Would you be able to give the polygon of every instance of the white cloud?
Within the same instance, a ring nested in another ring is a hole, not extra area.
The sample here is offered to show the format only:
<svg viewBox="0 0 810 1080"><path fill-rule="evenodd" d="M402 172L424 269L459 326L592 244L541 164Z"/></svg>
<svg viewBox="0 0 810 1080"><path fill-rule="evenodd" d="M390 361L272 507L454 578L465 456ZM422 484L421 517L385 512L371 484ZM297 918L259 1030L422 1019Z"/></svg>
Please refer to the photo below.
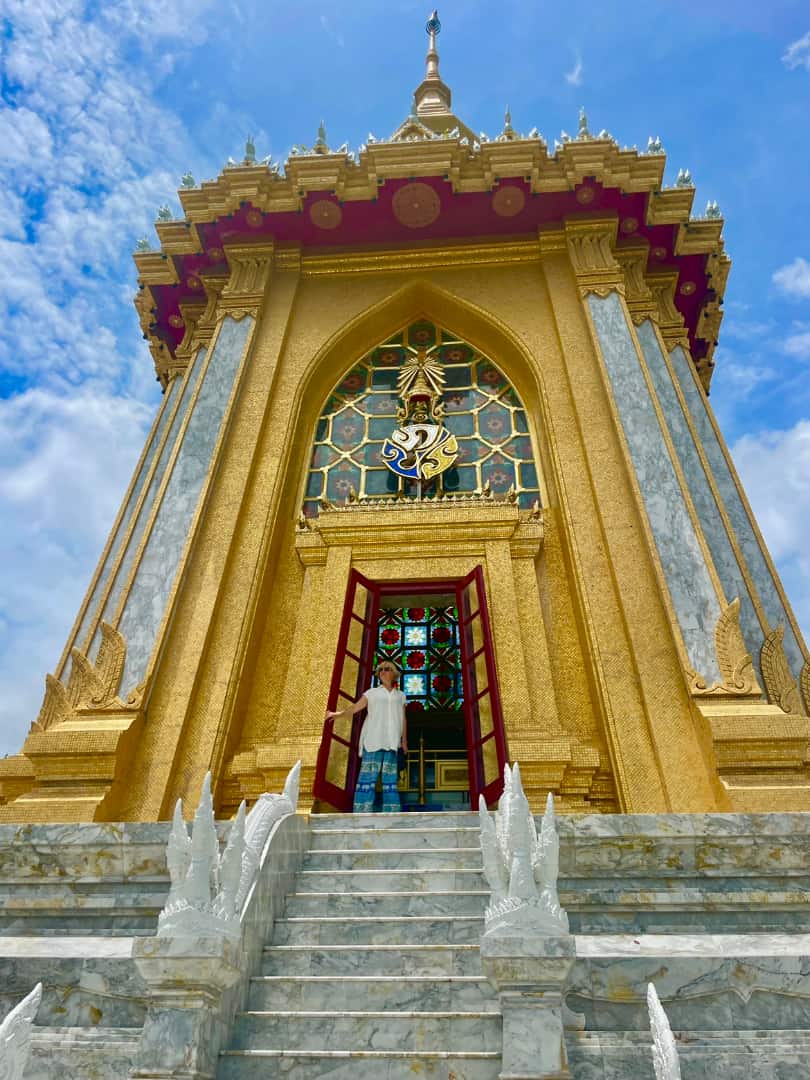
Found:
<svg viewBox="0 0 810 1080"><path fill-rule="evenodd" d="M790 44L782 57L782 61L788 68L793 69L801 66L810 71L810 30L803 37Z"/></svg>
<svg viewBox="0 0 810 1080"><path fill-rule="evenodd" d="M810 298L810 262L801 257L797 257L793 262L781 268L774 273L772 280L781 290L792 297L805 298Z"/></svg>
<svg viewBox="0 0 810 1080"><path fill-rule="evenodd" d="M797 333L791 335L785 340L783 348L786 353L791 356L801 360L810 360L810 330Z"/></svg>
<svg viewBox="0 0 810 1080"><path fill-rule="evenodd" d="M572 86L578 87L582 85L583 77L583 64L581 56L577 50L574 66L570 72L565 73L564 77L567 83Z"/></svg>
<svg viewBox="0 0 810 1080"><path fill-rule="evenodd" d="M203 42L212 0L121 0L103 6L91 0L5 0L4 14L15 30L2 41L4 81L0 120L0 372L22 391L0 400L0 726L0 752L17 752L41 701L45 672L54 670L159 400L150 358L128 299L134 291L135 277L131 254L137 236L150 232L157 205L171 199L181 172L190 167L205 175L211 164L201 162L179 117L157 98L160 77L182 52Z"/></svg>
<svg viewBox="0 0 810 1080"><path fill-rule="evenodd" d="M790 602L806 637L810 636L810 547L807 542L808 524L810 520L810 419L803 419L788 430L771 430L741 437L731 449L745 489L772 555L777 563Z"/></svg>
<svg viewBox="0 0 810 1080"><path fill-rule="evenodd" d="M325 33L341 48L345 47L345 41L342 34L332 28L326 15L322 14L320 16L320 24Z"/></svg>
<svg viewBox="0 0 810 1080"><path fill-rule="evenodd" d="M0 402L0 520L12 525L0 531L0 725L0 753L17 753L42 701L45 672L53 671L88 584L91 570L103 546L140 451L155 408L132 399L113 395L88 385L64 395L37 388Z"/></svg>

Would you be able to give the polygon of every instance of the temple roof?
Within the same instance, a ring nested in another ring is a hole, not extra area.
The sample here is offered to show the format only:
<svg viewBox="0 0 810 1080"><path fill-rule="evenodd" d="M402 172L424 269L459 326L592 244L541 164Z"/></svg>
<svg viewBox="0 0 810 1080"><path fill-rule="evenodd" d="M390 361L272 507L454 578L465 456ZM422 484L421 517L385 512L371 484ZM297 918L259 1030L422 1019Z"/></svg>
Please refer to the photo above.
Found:
<svg viewBox="0 0 810 1080"><path fill-rule="evenodd" d="M592 136L583 111L576 138L564 135L551 152L535 128L526 136L515 130L508 109L502 133L493 139L475 134L451 112L451 91L440 78L436 36L440 26L435 11L427 25L429 40L425 78L416 90L410 115L387 140L370 138L357 152L330 149L323 124L313 147L296 146L285 163L258 162L250 139L242 163L229 162L217 178L197 186L187 173L179 195L185 218L177 221L162 207L156 227L161 249L153 252L143 240L135 254L140 290L135 302L162 381L188 331L191 317L205 305L207 284L229 275L228 247L272 243L279 257L313 262L337 253L425 248L485 241L536 241L575 217L615 218L618 254L622 247L646 251L646 274L672 281L675 306L684 319L693 358L705 389L709 387L729 260L724 251L721 216L712 202L702 217L691 217L695 191L688 173L681 172L674 187L662 187L666 161L659 139L651 139L646 152L620 147L606 131Z"/></svg>

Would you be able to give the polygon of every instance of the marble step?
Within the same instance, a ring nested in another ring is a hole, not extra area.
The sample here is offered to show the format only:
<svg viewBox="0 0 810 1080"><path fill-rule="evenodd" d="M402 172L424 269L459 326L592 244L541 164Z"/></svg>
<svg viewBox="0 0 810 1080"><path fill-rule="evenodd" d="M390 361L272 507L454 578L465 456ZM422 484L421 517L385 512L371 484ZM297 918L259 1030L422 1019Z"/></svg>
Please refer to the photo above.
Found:
<svg viewBox="0 0 810 1080"><path fill-rule="evenodd" d="M317 1052L255 1050L251 1051L226 1051L221 1056L217 1080L265 1080L269 1077L282 1076L287 1080L314 1080L321 1077L330 1080L413 1080L418 1077L422 1080L497 1080L501 1069L501 1052L472 1052L461 1054L442 1052L335 1051Z"/></svg>
<svg viewBox="0 0 810 1080"><path fill-rule="evenodd" d="M431 827L417 829L357 827L353 828L337 827L312 829L312 848L316 850L330 849L407 848L436 848L475 847L479 845L480 829L476 826L455 827L451 826Z"/></svg>
<svg viewBox="0 0 810 1080"><path fill-rule="evenodd" d="M482 870L482 857L480 847L410 848L403 845L399 848L383 848L336 850L310 850L305 856L302 869L355 870L369 869L374 870L390 869L394 870L463 869Z"/></svg>
<svg viewBox="0 0 810 1080"><path fill-rule="evenodd" d="M310 821L313 833L324 829L373 829L377 830L400 829L422 830L432 828L459 828L477 826L478 820L478 812L427 812L388 814L376 813L344 814L312 814Z"/></svg>
<svg viewBox="0 0 810 1080"><path fill-rule="evenodd" d="M296 878L296 890L307 892L342 892L455 891L481 890L485 888L483 871L469 868L443 869L386 869L353 870L301 869Z"/></svg>
<svg viewBox="0 0 810 1080"><path fill-rule="evenodd" d="M481 976L435 976L431 977L392 975L359 976L354 975L345 977L325 976L256 976L251 979L249 995L250 1010L326 1009L348 999L354 1009L374 1011L394 1010L499 1012L498 1000L489 982Z"/></svg>
<svg viewBox="0 0 810 1080"><path fill-rule="evenodd" d="M128 1075L135 1057L141 1031L136 1028L51 1028L35 1025L32 1030L31 1051L24 1075L26 1080L54 1080L61 1077L81 1078L85 1080L120 1080Z"/></svg>
<svg viewBox="0 0 810 1080"><path fill-rule="evenodd" d="M359 1050L394 1050L495 1051L501 1049L501 1017L497 1014L481 1012L353 1011L279 1011L245 1012L238 1014L231 1038L231 1049Z"/></svg>
<svg viewBox="0 0 810 1080"><path fill-rule="evenodd" d="M483 889L463 891L382 891L356 892L296 891L287 897L286 916L343 916L348 917L362 915L381 917L411 915L483 915L489 899L489 892Z"/></svg>
<svg viewBox="0 0 810 1080"><path fill-rule="evenodd" d="M263 951L262 974L267 975L378 975L482 975L479 944L441 944L405 947L398 945L326 945L315 948L299 945L266 945Z"/></svg>
<svg viewBox="0 0 810 1080"><path fill-rule="evenodd" d="M483 915L413 915L397 916L285 916L277 919L274 925L272 944L296 944L316 946L324 944L392 944L409 945L451 943L479 943L484 927Z"/></svg>

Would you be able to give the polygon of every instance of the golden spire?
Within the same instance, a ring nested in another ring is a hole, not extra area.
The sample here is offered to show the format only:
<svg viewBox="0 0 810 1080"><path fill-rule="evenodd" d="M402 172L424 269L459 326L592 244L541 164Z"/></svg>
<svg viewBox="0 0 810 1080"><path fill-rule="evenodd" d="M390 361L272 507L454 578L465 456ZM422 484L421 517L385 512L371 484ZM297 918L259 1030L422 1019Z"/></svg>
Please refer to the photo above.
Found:
<svg viewBox="0 0 810 1080"><path fill-rule="evenodd" d="M441 29L441 24L435 9L426 23L426 28L429 38L429 43L426 60L425 78L415 92L416 112L418 117L450 115L451 103L451 91L442 80L439 73L439 56L436 45L436 38Z"/></svg>

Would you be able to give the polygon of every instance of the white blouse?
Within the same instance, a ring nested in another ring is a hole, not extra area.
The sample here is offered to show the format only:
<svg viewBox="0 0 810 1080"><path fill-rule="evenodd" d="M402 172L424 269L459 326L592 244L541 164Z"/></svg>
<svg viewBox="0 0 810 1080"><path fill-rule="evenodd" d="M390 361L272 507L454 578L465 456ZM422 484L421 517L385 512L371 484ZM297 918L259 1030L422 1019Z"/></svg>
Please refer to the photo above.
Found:
<svg viewBox="0 0 810 1080"><path fill-rule="evenodd" d="M403 712L406 700L404 693L396 689L389 691L382 685L366 690L365 695L368 704L367 715L360 737L360 753L382 750L397 750L401 743L403 723Z"/></svg>

